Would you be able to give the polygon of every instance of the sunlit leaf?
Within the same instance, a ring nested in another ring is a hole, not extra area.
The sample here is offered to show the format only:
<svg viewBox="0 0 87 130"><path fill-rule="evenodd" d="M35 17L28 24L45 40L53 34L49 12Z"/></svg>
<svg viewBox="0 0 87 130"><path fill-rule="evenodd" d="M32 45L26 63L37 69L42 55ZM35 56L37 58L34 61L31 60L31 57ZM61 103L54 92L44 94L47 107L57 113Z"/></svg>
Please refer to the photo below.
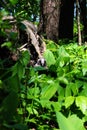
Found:
<svg viewBox="0 0 87 130"><path fill-rule="evenodd" d="M56 111L60 111L61 110L61 106L60 102L55 102L55 101L51 103L55 110Z"/></svg>
<svg viewBox="0 0 87 130"><path fill-rule="evenodd" d="M72 124L73 122L74 127L75 125L76 130L85 130L84 125L84 124L83 120L78 117L76 116L78 115L72 115L68 117L68 121L69 119Z"/></svg>
<svg viewBox="0 0 87 130"><path fill-rule="evenodd" d="M85 128L84 128L82 120L80 119L75 115L71 115L71 116L67 118L63 115L61 114L63 113L57 112L56 111L57 120L59 127L61 130L85 130Z"/></svg>
<svg viewBox="0 0 87 130"><path fill-rule="evenodd" d="M59 128L62 130L77 130L74 126L73 124L72 126L72 122L71 122L63 115L59 112L56 112L57 121L59 125Z"/></svg>
<svg viewBox="0 0 87 130"><path fill-rule="evenodd" d="M63 46L61 46L58 51L59 55L59 56L64 57L69 57L69 55Z"/></svg>
<svg viewBox="0 0 87 130"><path fill-rule="evenodd" d="M46 50L44 54L44 57L48 66L54 65L56 61L54 56L52 52L50 50Z"/></svg>
<svg viewBox="0 0 87 130"><path fill-rule="evenodd" d="M66 78L62 76L63 77L59 77L58 80L60 83L68 84L68 82L67 78Z"/></svg>
<svg viewBox="0 0 87 130"><path fill-rule="evenodd" d="M45 86L42 90L41 95L41 99L48 99L48 100L52 98L56 92L58 88L58 84L56 83L52 83L52 84Z"/></svg>
<svg viewBox="0 0 87 130"><path fill-rule="evenodd" d="M87 60L84 60L82 63L82 67L83 77L87 72Z"/></svg>
<svg viewBox="0 0 87 130"><path fill-rule="evenodd" d="M74 103L74 99L76 99L72 96L69 96L65 98L65 103L64 104L66 108L67 108L73 104Z"/></svg>
<svg viewBox="0 0 87 130"><path fill-rule="evenodd" d="M80 108L79 109L83 112L83 114L87 115L87 97L83 96L80 96L76 97L76 106Z"/></svg>

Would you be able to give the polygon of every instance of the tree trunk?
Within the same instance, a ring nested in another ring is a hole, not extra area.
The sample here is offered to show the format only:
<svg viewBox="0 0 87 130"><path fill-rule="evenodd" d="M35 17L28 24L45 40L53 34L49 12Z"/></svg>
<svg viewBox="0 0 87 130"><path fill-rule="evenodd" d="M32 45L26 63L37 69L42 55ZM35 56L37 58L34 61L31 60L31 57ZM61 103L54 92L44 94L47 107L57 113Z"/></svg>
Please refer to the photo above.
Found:
<svg viewBox="0 0 87 130"><path fill-rule="evenodd" d="M74 0L62 0L61 3L61 11L60 15L59 28L59 38L65 38L72 39L73 37L73 24L74 10Z"/></svg>
<svg viewBox="0 0 87 130"><path fill-rule="evenodd" d="M53 41L57 42L58 38L58 33L59 21L60 11L60 7L61 1L59 0L41 0L41 6L40 4L41 9L40 22L39 28L38 31L40 33L44 33L47 39L53 40Z"/></svg>
<svg viewBox="0 0 87 130"><path fill-rule="evenodd" d="M86 14L87 16L86 9L86 0L79 0L81 12L81 21L84 27L83 30L82 34L83 32L83 41L87 41L87 21Z"/></svg>
<svg viewBox="0 0 87 130"><path fill-rule="evenodd" d="M76 11L77 21L78 33L78 45L82 45L82 37L81 33L80 20L80 11L79 0L76 0Z"/></svg>

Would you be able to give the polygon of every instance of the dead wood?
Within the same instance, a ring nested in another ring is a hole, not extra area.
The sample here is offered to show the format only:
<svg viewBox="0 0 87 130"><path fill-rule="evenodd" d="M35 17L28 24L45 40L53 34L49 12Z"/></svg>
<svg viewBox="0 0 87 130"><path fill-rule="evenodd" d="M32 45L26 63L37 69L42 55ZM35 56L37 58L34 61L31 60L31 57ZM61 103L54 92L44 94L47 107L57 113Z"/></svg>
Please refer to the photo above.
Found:
<svg viewBox="0 0 87 130"><path fill-rule="evenodd" d="M36 29L34 25L30 24L31 23L26 20L22 21L22 22L25 26L26 27L25 30L27 34L28 38L28 43L27 44L32 44L34 47L37 53L39 58L40 58L44 57L42 55L42 50L44 52L45 51L45 47L46 47L44 42L37 33ZM31 43L30 42L31 39Z"/></svg>
<svg viewBox="0 0 87 130"><path fill-rule="evenodd" d="M12 28L8 29L5 29L5 31L8 35L7 34L6 40L10 41L8 40L10 40L9 38L9 34L10 32L14 32L18 33L18 36L15 38L17 39L16 43L18 44L17 47L17 51L20 51L24 49L24 48L28 49L30 53L31 59L30 63L33 62L33 66L34 65L38 63L41 63L41 60L43 63L43 54L46 49L46 46L44 41L42 37L38 35L37 30L37 29L34 24L28 21L29 20L25 20L18 22L17 21L17 20L11 16L7 16L9 17L3 17L2 19L3 21L8 20L10 25L12 25ZM25 26L23 27L25 28L21 28L21 25ZM14 56L15 55L11 56L14 57ZM45 59L44 62L45 64ZM43 64L42 66L44 66ZM14 58L13 59L14 61Z"/></svg>

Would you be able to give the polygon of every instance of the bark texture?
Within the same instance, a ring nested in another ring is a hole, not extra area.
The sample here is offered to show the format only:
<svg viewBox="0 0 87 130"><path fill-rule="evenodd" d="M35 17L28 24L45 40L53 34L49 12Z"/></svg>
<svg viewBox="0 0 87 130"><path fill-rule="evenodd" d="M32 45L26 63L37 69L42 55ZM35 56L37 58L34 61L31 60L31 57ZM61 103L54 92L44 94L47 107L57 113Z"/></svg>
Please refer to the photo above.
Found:
<svg viewBox="0 0 87 130"><path fill-rule="evenodd" d="M60 11L60 7L61 1L59 0L41 0L41 6L40 4L41 9L40 22L40 23L38 31L39 33L43 33L46 34L46 38L51 40L56 41L58 40L58 33L59 21Z"/></svg>

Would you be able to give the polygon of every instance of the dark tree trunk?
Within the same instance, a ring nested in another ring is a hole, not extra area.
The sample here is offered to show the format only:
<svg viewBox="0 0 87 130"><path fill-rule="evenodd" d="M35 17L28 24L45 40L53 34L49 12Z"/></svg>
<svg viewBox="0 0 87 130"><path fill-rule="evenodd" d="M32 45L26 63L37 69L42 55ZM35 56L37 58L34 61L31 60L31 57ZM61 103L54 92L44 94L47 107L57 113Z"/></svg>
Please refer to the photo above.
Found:
<svg viewBox="0 0 87 130"><path fill-rule="evenodd" d="M58 39L58 31L59 23L60 9L60 2L61 4L60 0L41 0L41 6L40 4L41 9L40 22L39 28L38 32L40 33L44 33L46 36L46 38L52 40L56 42Z"/></svg>
<svg viewBox="0 0 87 130"><path fill-rule="evenodd" d="M73 37L73 23L74 9L74 0L62 0L61 3L61 10L60 14L59 29L59 38L65 38L72 39Z"/></svg>
<svg viewBox="0 0 87 130"><path fill-rule="evenodd" d="M83 40L85 41L86 40L87 42L87 23L86 14L87 16L86 11L86 0L79 0L80 2L81 15L81 21L84 27L83 30L83 36L84 36Z"/></svg>

